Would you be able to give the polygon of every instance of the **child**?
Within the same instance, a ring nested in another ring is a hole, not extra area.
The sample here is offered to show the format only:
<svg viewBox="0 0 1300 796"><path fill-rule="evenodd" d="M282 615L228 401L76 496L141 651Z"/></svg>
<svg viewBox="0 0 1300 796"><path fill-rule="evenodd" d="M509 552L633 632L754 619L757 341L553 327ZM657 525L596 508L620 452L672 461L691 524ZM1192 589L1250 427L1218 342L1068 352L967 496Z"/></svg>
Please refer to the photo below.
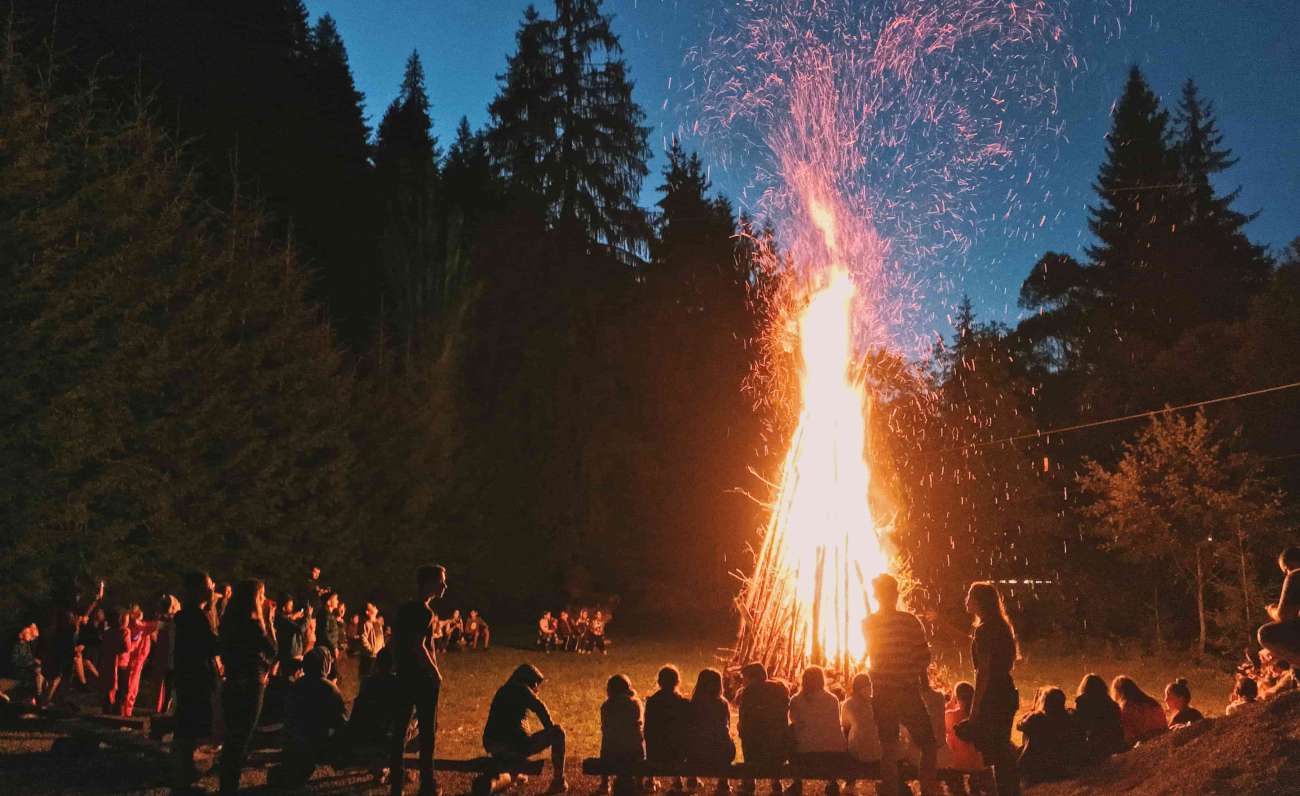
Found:
<svg viewBox="0 0 1300 796"><path fill-rule="evenodd" d="M686 736L691 716L690 701L679 693L680 674L674 666L666 665L657 674L658 690L646 700L644 714L644 733L647 761L658 764L679 764L686 759ZM679 777L674 783L674 789L680 791L683 785Z"/></svg>
<svg viewBox="0 0 1300 796"><path fill-rule="evenodd" d="M964 680L955 686L952 699L944 712L946 745L948 749L950 766L955 769L965 771L981 771L984 767L982 757L973 743L959 739L953 729L961 722L969 719L971 707L974 696L974 685Z"/></svg>
<svg viewBox="0 0 1300 796"><path fill-rule="evenodd" d="M1127 749L1119 705L1112 699L1103 679L1095 673L1088 673L1081 681L1076 693L1075 718L1082 737L1083 747L1081 762L1086 763L1097 762Z"/></svg>
<svg viewBox="0 0 1300 796"><path fill-rule="evenodd" d="M730 736L730 706L722 695L723 686L721 674L716 669L706 668L699 673L691 699L691 718L687 735L687 761L696 765L721 768L728 765L734 760L736 753L735 745ZM716 793L720 795L730 793L726 776L718 779Z"/></svg>
<svg viewBox="0 0 1300 796"><path fill-rule="evenodd" d="M600 707L601 731L600 759L604 762L620 765L633 764L643 762L645 758L642 718L642 704L637 698L628 678L621 674L616 674L607 681L607 699ZM620 777L615 783L614 790L617 794L637 792L636 779ZM603 777L597 793L609 793L609 777Z"/></svg>
<svg viewBox="0 0 1300 796"><path fill-rule="evenodd" d="M1040 688L1035 711L1018 721L1017 728L1025 739L1019 761L1020 773L1027 782L1041 782L1056 781L1070 776L1075 769L1082 745L1074 718L1067 710L1065 692L1057 686Z"/></svg>
<svg viewBox="0 0 1300 796"><path fill-rule="evenodd" d="M1131 678L1122 675L1115 678L1112 684L1112 696L1121 709L1121 723L1124 733L1125 744L1130 747L1138 743L1155 737L1168 730L1164 710L1156 700L1141 690Z"/></svg>
<svg viewBox="0 0 1300 796"><path fill-rule="evenodd" d="M1245 705L1255 703L1258 699L1258 683L1252 678L1244 674L1238 674L1230 700L1225 710L1225 715L1232 715Z"/></svg>
<svg viewBox="0 0 1300 796"><path fill-rule="evenodd" d="M1300 664L1300 574L1300 547L1291 546L1285 549L1279 556L1278 563L1285 577L1278 603L1268 606L1266 610L1273 621L1259 628L1258 637L1260 645L1278 659Z"/></svg>
<svg viewBox="0 0 1300 796"><path fill-rule="evenodd" d="M1168 725L1170 729L1187 725L1200 721L1204 718L1200 711L1190 706L1191 698L1190 686L1185 678L1179 678L1167 685L1165 692L1165 702L1169 715Z"/></svg>
<svg viewBox="0 0 1300 796"><path fill-rule="evenodd" d="M840 723L841 706L839 700L825 689L825 672L820 666L809 666L802 673L800 690L791 698L789 709L793 742L792 762L805 765L834 764L842 761L847 750L847 742ZM826 786L827 796L837 796L839 789L838 780L829 779ZM794 780L791 790L794 794L801 793L801 780Z"/></svg>

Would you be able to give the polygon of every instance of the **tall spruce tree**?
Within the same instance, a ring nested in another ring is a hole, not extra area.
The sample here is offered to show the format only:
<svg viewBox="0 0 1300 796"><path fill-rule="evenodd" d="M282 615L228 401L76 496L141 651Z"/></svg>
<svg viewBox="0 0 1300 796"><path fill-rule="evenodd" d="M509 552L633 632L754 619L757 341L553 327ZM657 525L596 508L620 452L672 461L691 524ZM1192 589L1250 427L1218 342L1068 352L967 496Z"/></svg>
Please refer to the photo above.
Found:
<svg viewBox="0 0 1300 796"><path fill-rule="evenodd" d="M602 11L600 0L555 0L555 20L542 20L533 7L527 9L517 37L517 48L501 78L501 91L490 107L493 120L489 140L494 155L509 179L525 196L537 196L550 225L612 250L623 258L638 254L651 235L644 214L636 204L642 181L648 173L648 128L643 126L644 112L633 99L620 42Z"/></svg>
<svg viewBox="0 0 1300 796"><path fill-rule="evenodd" d="M388 107L379 126L374 156L376 179L382 207L380 258L384 285L382 300L384 321L405 344L413 341L420 322L438 309L443 292L442 253L438 219L438 143L433 133L423 68L417 51L408 57L399 94Z"/></svg>

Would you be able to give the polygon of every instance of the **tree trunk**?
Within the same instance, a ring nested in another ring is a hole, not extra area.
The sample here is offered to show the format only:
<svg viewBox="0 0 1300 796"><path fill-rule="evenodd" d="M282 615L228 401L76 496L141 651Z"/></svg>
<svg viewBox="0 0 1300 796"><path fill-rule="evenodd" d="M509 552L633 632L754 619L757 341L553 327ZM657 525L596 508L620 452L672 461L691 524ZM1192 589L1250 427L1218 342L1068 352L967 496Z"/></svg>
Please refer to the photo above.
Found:
<svg viewBox="0 0 1300 796"><path fill-rule="evenodd" d="M1196 591L1199 627L1198 652L1203 656L1206 651L1207 627L1204 596L1205 580L1201 545L1197 545L1195 549L1196 553Z"/></svg>
<svg viewBox="0 0 1300 796"><path fill-rule="evenodd" d="M1242 595L1246 624L1247 634L1250 634L1253 626L1251 605L1252 599L1250 592L1247 565L1247 557L1244 542L1244 534L1238 529L1237 536L1239 552Z"/></svg>
<svg viewBox="0 0 1300 796"><path fill-rule="evenodd" d="M1155 585L1153 595L1153 604L1155 612L1155 636L1156 648L1159 649L1163 647L1162 629L1160 618L1159 593L1158 585Z"/></svg>

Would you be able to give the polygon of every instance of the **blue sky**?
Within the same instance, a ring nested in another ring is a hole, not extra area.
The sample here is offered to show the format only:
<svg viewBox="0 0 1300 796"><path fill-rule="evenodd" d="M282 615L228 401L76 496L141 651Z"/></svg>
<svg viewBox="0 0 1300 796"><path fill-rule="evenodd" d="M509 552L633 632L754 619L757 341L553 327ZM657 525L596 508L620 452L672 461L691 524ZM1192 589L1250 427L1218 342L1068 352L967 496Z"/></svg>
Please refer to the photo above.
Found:
<svg viewBox="0 0 1300 796"><path fill-rule="evenodd" d="M1089 187L1102 157L1110 109L1123 84L1129 63L1138 63L1167 105L1176 105L1183 81L1192 76L1218 109L1222 131L1241 162L1222 178L1222 188L1242 187L1239 209L1262 212L1247 230L1257 242L1279 248L1300 235L1300 3L1295 0L1145 0L1095 2L1073 0L1071 10L1079 25L1073 44L1087 63L1062 86L1058 121L1064 121L1064 136L1053 144L1055 162L1039 179L1039 196L1050 193L1051 199L1027 204L1011 225L1023 234L1009 237L1003 226L990 226L962 260L921 266L947 277L934 283L927 323L943 331L945 307L969 292L981 317L1013 323L1021 314L1015 303L1021 280L1038 257L1049 248L1077 254L1086 243L1086 205L1093 198ZM437 135L448 143L461 115L482 126L525 6L525 0L306 0L313 17L327 12L335 18L349 51L353 70L373 124L394 96L407 54L418 49L425 64ZM710 22L709 7L721 0L605 0L623 44L636 95L654 129L650 143L657 152L691 115L672 88L688 77L683 60L689 49L704 44ZM713 171L714 186L743 206L752 175L733 167L730 172ZM642 201L653 203L659 164L654 164ZM544 16L549 14L549 1L536 0ZM1089 20L1093 6L1101 12L1094 27ZM980 208L991 216L998 208Z"/></svg>

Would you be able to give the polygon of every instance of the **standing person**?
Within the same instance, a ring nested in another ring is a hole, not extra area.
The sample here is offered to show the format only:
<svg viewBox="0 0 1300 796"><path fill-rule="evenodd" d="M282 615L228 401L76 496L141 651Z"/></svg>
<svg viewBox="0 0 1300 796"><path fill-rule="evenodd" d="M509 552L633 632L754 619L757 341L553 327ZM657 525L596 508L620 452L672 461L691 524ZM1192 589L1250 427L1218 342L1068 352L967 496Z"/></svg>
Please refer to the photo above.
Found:
<svg viewBox="0 0 1300 796"><path fill-rule="evenodd" d="M800 689L790 700L789 711L793 741L792 761L802 765L835 765L844 762L847 744L840 721L841 707L839 700L825 688L825 672L820 666L809 666L802 672ZM827 781L826 796L838 796L840 790L838 781L832 778ZM802 793L802 782L796 779L791 787L794 794Z"/></svg>
<svg viewBox="0 0 1300 796"><path fill-rule="evenodd" d="M220 643L226 678L222 691L222 712L225 730L220 766L220 792L226 794L238 792L241 772L246 760L248 744L260 718L267 680L277 652L273 631L269 629L265 609L265 588L263 582L253 579L239 581L228 602L220 633Z"/></svg>
<svg viewBox="0 0 1300 796"><path fill-rule="evenodd" d="M52 703L62 682L74 678L82 685L86 685L85 670L85 642L88 635L85 630L104 595L105 583L101 580L95 597L83 609L78 605L79 599L74 595L57 615L52 641L53 660L52 676L47 683L43 703L47 706Z"/></svg>
<svg viewBox="0 0 1300 796"><path fill-rule="evenodd" d="M1276 659L1287 661L1300 667L1300 573L1300 547L1292 546L1282 551L1278 559L1279 567L1285 575L1279 601L1266 609L1272 621L1258 629L1258 640L1262 648L1270 651Z"/></svg>
<svg viewBox="0 0 1300 796"><path fill-rule="evenodd" d="M658 690L647 699L645 705L644 733L646 748L646 759L655 764L676 765L686 760L686 735L690 722L691 711L690 702L678 690L681 675L675 666L667 665L660 669L657 678ZM681 781L678 777L674 783L674 790L681 790Z"/></svg>
<svg viewBox="0 0 1300 796"><path fill-rule="evenodd" d="M313 562L309 567L301 592L304 608L309 606L317 611L321 606L324 594L328 591L321 580L321 567Z"/></svg>
<svg viewBox="0 0 1300 796"><path fill-rule="evenodd" d="M363 681L373 670L375 661L379 653L385 646L384 630L383 625L379 618L378 609L373 601L367 601L365 605L365 618L360 630L359 647L359 676Z"/></svg>
<svg viewBox="0 0 1300 796"><path fill-rule="evenodd" d="M626 676L617 673L607 681L607 698L600 708L601 737L600 758L603 762L616 765L639 764L645 760L645 753L642 718L642 705ZM615 780L614 789L616 794L634 793L638 790L635 777L620 777ZM602 777L602 782L596 793L603 794L609 792L609 777Z"/></svg>
<svg viewBox="0 0 1300 796"><path fill-rule="evenodd" d="M741 668L743 687L738 696L738 728L745 764L776 769L786 761L789 753L790 730L789 723L790 697L786 686L781 682L769 679L763 663L751 662ZM747 780L740 785L743 792L752 792L755 787L753 780ZM773 778L771 784L773 793L781 793L781 780Z"/></svg>
<svg viewBox="0 0 1300 796"><path fill-rule="evenodd" d="M138 697L144 670L150 658L160 625L160 619L145 620L143 610L140 605L136 604L131 607L130 631L132 635L133 647L128 659L128 676L125 693L120 702L120 712L123 717L133 716L134 707Z"/></svg>
<svg viewBox="0 0 1300 796"><path fill-rule="evenodd" d="M538 694L544 678L540 671L530 664L525 663L517 667L506 682L498 689L491 702L482 738L485 751L492 757L507 761L521 761L548 748L551 752L553 778L545 793L552 796L566 791L568 787L564 774L566 751L566 736L562 727L553 721L548 709ZM531 734L528 729L528 713L535 715L541 724L541 729Z"/></svg>
<svg viewBox="0 0 1300 796"><path fill-rule="evenodd" d="M303 607L298 605L293 595L284 593L275 621L275 632L277 643L278 676L282 678L292 677L300 668L307 649L308 624L313 620L311 605Z"/></svg>
<svg viewBox="0 0 1300 796"><path fill-rule="evenodd" d="M881 745L881 791L892 795L900 790L898 762L901 753L900 726L906 728L913 742L920 750L919 778L924 796L938 795L937 762L937 739L933 736L932 724L921 690L929 685L926 680L930 657L929 646L919 619L912 614L898 609L898 582L892 575L882 574L871 581L879 609L864 621L868 647L875 714Z"/></svg>
<svg viewBox="0 0 1300 796"><path fill-rule="evenodd" d="M1144 692L1131 677L1119 675L1112 682L1112 696L1121 709L1121 722L1124 733L1125 744L1130 747L1138 743L1155 737L1167 731L1168 725L1163 707L1152 697Z"/></svg>
<svg viewBox="0 0 1300 796"><path fill-rule="evenodd" d="M176 704L176 720L173 739L173 753L176 759L175 786L181 790L190 789L199 776L194 764L194 751L198 742L211 736L213 729L213 703L222 668L219 649L214 601L214 586L211 578L204 572L194 571L184 575L181 593L181 609L175 619L174 665L173 680Z"/></svg>
<svg viewBox="0 0 1300 796"><path fill-rule="evenodd" d="M1086 764L1097 762L1126 749L1120 706L1110 697L1105 681L1096 673L1089 673L1082 678L1076 694L1074 716L1083 740L1082 762Z"/></svg>
<svg viewBox="0 0 1300 796"><path fill-rule="evenodd" d="M103 713L112 714L120 710L120 705L125 699L130 677L130 659L137 642L130 629L131 616L129 610L115 609L112 613L112 629L105 635L100 648L101 694L101 705Z"/></svg>
<svg viewBox="0 0 1300 796"><path fill-rule="evenodd" d="M706 668L699 673L691 698L691 721L688 734L687 762L701 766L720 769L730 765L735 758L736 750L730 735L730 706L723 696L723 686L721 674L716 669ZM716 793L720 796L730 793L727 776L718 778Z"/></svg>
<svg viewBox="0 0 1300 796"><path fill-rule="evenodd" d="M316 646L326 648L331 654L331 660L336 659L342 639L343 628L338 616L339 600L338 593L331 591L326 591L322 596L322 603L320 611L316 614Z"/></svg>
<svg viewBox="0 0 1300 796"><path fill-rule="evenodd" d="M1190 705L1192 696L1188 682L1185 678L1179 678L1168 684L1165 690L1165 703L1169 717L1168 725L1171 729L1201 721L1204 717L1200 711Z"/></svg>
<svg viewBox="0 0 1300 796"><path fill-rule="evenodd" d="M447 584L446 571L441 565L426 564L416 570L417 597L399 608L394 625L392 644L397 690L394 700L393 730L391 735L390 786L392 795L400 796L404 783L404 750L407 730L414 710L418 722L419 746L420 794L433 796L439 792L433 768L438 704L442 680L437 661L434 636L436 617L430 604L445 593Z"/></svg>
<svg viewBox="0 0 1300 796"><path fill-rule="evenodd" d="M1056 781L1069 777L1075 772L1083 750L1083 740L1074 716L1067 709L1065 692L1057 686L1040 688L1035 710L1020 720L1016 726L1025 740L1018 762L1020 771L1025 780L1032 782Z"/></svg>
<svg viewBox="0 0 1300 796"><path fill-rule="evenodd" d="M158 681L157 699L152 700L155 713L161 715L169 712L173 699L174 639L175 631L174 624L176 615L179 610L179 603L175 597L169 594L165 594L160 597L157 608L158 627L152 657L152 670Z"/></svg>
<svg viewBox="0 0 1300 796"><path fill-rule="evenodd" d="M965 604L966 610L973 618L974 627L971 655L975 670L975 692L972 699L971 718L957 729L958 736L975 744L986 763L993 767L997 796L1018 796L1020 788L1015 749L1011 740L1012 727L1019 704L1019 696L1011 673L1019 654L1017 638L999 591L990 582L977 582L970 585ZM961 732L963 726L970 728L970 734Z"/></svg>

